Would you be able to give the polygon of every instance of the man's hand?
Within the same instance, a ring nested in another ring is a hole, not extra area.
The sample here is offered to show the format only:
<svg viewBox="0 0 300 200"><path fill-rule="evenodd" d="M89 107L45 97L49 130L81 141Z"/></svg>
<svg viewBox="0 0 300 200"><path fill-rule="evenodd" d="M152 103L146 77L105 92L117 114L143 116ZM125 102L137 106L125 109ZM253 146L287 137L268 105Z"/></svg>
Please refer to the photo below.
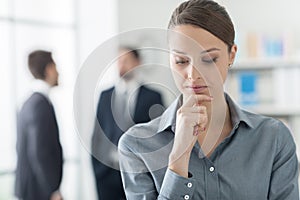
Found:
<svg viewBox="0 0 300 200"><path fill-rule="evenodd" d="M54 191L56 192L53 192L50 198L50 200L63 200L63 198L60 192L58 191Z"/></svg>

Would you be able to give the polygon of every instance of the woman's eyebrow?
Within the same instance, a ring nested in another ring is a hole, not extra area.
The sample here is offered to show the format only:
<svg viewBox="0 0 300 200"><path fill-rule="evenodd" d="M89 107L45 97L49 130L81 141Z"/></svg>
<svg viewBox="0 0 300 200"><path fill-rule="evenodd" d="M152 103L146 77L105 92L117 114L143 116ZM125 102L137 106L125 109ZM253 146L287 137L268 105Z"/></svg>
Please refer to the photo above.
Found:
<svg viewBox="0 0 300 200"><path fill-rule="evenodd" d="M200 54L208 53L212 51L220 51L220 49L218 48L213 47L213 48L208 49L201 52Z"/></svg>
<svg viewBox="0 0 300 200"><path fill-rule="evenodd" d="M215 47L208 49L201 52L200 54L208 53L214 51L220 51L220 49ZM180 54L187 55L187 53L174 49L173 49L170 51Z"/></svg>

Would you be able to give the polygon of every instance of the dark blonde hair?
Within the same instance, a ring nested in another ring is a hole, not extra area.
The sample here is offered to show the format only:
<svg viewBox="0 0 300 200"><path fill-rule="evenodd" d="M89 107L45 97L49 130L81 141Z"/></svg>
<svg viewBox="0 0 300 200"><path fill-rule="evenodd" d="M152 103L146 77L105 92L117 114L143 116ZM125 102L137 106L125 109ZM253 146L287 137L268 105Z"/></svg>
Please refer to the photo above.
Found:
<svg viewBox="0 0 300 200"><path fill-rule="evenodd" d="M235 32L233 24L230 17L224 7L215 2L211 0L191 0L184 2L177 7L174 11L169 22L168 28L171 29L179 25L191 25L202 28L211 33L220 39L226 44L228 45L228 50L230 51L233 44L234 44Z"/></svg>

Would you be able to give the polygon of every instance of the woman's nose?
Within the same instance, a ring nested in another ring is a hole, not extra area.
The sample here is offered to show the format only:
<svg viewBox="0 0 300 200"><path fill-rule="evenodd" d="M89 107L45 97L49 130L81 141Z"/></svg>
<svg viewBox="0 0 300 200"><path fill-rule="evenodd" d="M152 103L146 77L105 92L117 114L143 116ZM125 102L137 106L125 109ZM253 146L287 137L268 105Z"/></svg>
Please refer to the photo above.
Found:
<svg viewBox="0 0 300 200"><path fill-rule="evenodd" d="M198 68L192 65L190 65L188 69L188 79L191 80L196 80L201 78L200 74L199 69L196 69Z"/></svg>

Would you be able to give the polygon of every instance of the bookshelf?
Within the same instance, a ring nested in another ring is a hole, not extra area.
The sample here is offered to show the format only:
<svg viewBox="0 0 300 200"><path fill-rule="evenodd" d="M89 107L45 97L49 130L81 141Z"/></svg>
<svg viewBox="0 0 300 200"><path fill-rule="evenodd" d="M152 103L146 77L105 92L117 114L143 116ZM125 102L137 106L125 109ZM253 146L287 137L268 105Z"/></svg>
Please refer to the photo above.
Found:
<svg viewBox="0 0 300 200"><path fill-rule="evenodd" d="M272 116L285 117L289 116L293 117L300 116L300 106L296 107L286 106L276 106L274 109L274 105L255 105L253 106L243 106L244 109L257 113L260 113L268 116Z"/></svg>
<svg viewBox="0 0 300 200"><path fill-rule="evenodd" d="M300 57L286 57L288 58L282 57L276 57L272 58L250 58L238 59L231 71L244 70L269 70L281 68L300 68Z"/></svg>
<svg viewBox="0 0 300 200"><path fill-rule="evenodd" d="M260 59L241 59L236 62L234 66L230 69L227 80L225 84L225 89L239 104L244 109L252 112L276 118L284 122L291 130L296 142L298 158L300 155L300 130L300 58L276 58ZM242 84L248 84L251 86L245 89L245 88Z"/></svg>
<svg viewBox="0 0 300 200"><path fill-rule="evenodd" d="M300 115L300 90L299 92L300 84L300 58L270 58L268 59L247 59L239 60L229 72L227 80L225 84L225 89L242 105L251 109L263 111L269 114L273 112L277 115L285 114ZM247 88L243 87L248 84Z"/></svg>

